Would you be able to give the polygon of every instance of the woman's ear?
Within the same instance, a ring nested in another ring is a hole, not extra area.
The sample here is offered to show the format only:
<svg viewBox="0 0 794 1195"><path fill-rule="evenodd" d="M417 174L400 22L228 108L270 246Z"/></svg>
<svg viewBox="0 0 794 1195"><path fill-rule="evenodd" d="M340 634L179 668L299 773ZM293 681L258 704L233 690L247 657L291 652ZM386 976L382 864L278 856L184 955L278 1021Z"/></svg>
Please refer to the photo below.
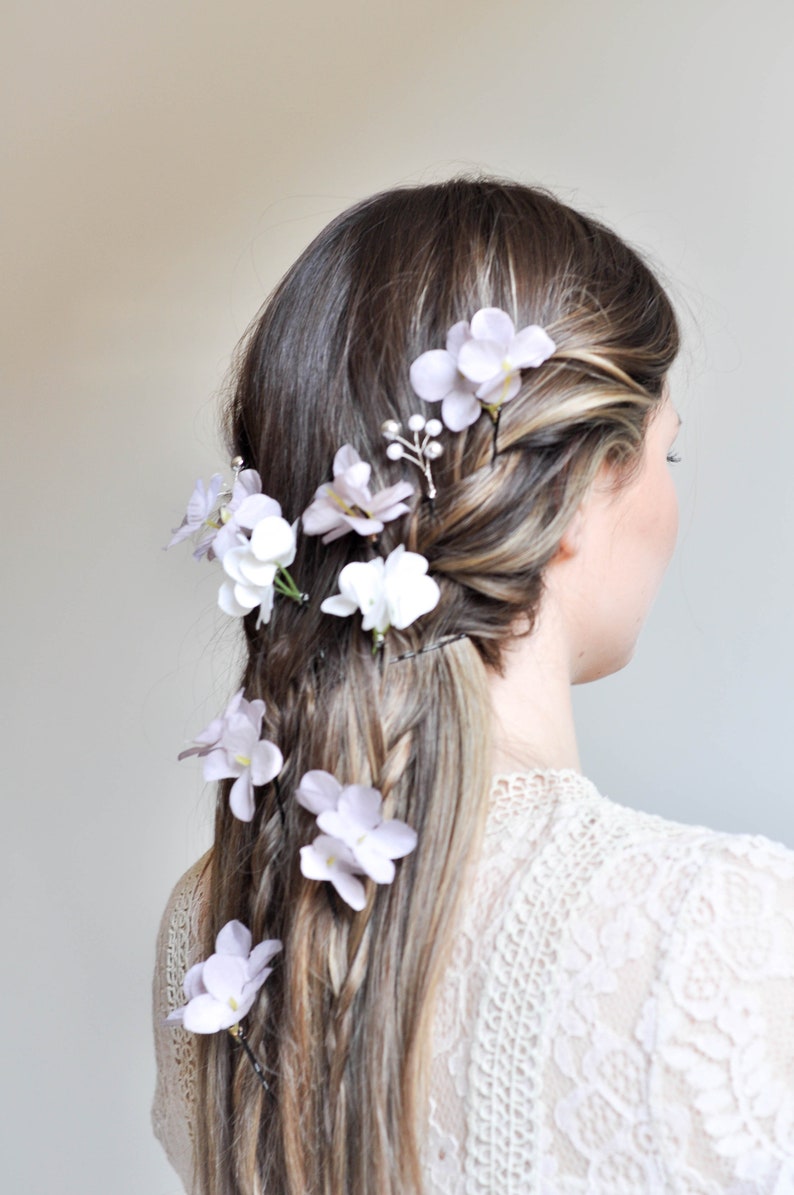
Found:
<svg viewBox="0 0 794 1195"><path fill-rule="evenodd" d="M556 559L568 559L576 555L581 550L584 534L584 525L585 519L584 500L577 508L561 537Z"/></svg>

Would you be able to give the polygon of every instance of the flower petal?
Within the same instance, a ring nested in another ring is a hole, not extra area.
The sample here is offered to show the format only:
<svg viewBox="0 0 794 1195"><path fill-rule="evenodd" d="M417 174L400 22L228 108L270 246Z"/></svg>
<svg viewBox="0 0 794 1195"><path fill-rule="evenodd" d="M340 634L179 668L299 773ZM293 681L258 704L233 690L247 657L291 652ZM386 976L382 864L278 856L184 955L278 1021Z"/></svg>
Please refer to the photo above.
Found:
<svg viewBox="0 0 794 1195"><path fill-rule="evenodd" d="M262 740L254 746L251 757L251 777L254 785L264 785L274 779L279 773L283 766L283 755L277 746L268 740Z"/></svg>
<svg viewBox="0 0 794 1195"><path fill-rule="evenodd" d="M274 956L282 951L282 942L278 940L267 940L260 943L251 951L247 966L249 979L254 980L264 968L268 967Z"/></svg>
<svg viewBox="0 0 794 1195"><path fill-rule="evenodd" d="M215 953L247 958L251 950L252 936L248 928L238 920L233 920L226 923L217 935L215 942Z"/></svg>
<svg viewBox="0 0 794 1195"><path fill-rule="evenodd" d="M284 518L266 517L256 524L252 531L250 544L252 552L259 560L278 563L284 566L291 564L294 559L296 549L295 534L292 526Z"/></svg>
<svg viewBox="0 0 794 1195"><path fill-rule="evenodd" d="M218 605L223 612L233 617L242 617L249 613L253 606L247 605L242 605L237 599L235 595L236 586L234 582L228 580L223 582L220 588L218 596Z"/></svg>
<svg viewBox="0 0 794 1195"><path fill-rule="evenodd" d="M333 775L325 771L319 770L313 770L304 774L294 795L299 804L315 815L324 811L337 808L338 800L342 787Z"/></svg>
<svg viewBox="0 0 794 1195"><path fill-rule="evenodd" d="M482 412L482 408L474 394L455 390L445 397L442 404L441 416L446 427L455 432L459 432L476 422Z"/></svg>
<svg viewBox="0 0 794 1195"><path fill-rule="evenodd" d="M234 782L229 794L229 806L233 815L244 822L250 822L254 816L255 808L253 788L250 768L246 767Z"/></svg>
<svg viewBox="0 0 794 1195"><path fill-rule="evenodd" d="M197 1033L211 1033L230 1028L239 1018L238 1013L232 1010L230 1006L222 1004L209 994L197 996L184 1007L183 1024L185 1029Z"/></svg>
<svg viewBox="0 0 794 1195"><path fill-rule="evenodd" d="M355 820L361 827L369 829L374 827L380 823L383 800L380 791L371 787L356 784L347 786L341 792L338 805L340 812Z"/></svg>
<svg viewBox="0 0 794 1195"><path fill-rule="evenodd" d="M405 823L397 819L388 819L383 821L371 831L369 838L370 844L382 854L391 859L402 858L409 854L415 849L417 842L417 835L415 830Z"/></svg>
<svg viewBox="0 0 794 1195"><path fill-rule="evenodd" d="M363 872L377 883L382 884L389 884L393 882L395 875L395 866L391 859L372 847L369 836L356 846L354 854Z"/></svg>
<svg viewBox="0 0 794 1195"><path fill-rule="evenodd" d="M210 782L224 779L239 776L241 771L241 765L230 758L225 750L218 748L203 757L203 774L205 781Z"/></svg>
<svg viewBox="0 0 794 1195"><path fill-rule="evenodd" d="M472 337L479 340L493 340L505 348L515 335L515 327L511 318L502 309L491 307L481 309L473 316L470 324Z"/></svg>
<svg viewBox="0 0 794 1195"><path fill-rule="evenodd" d="M322 612L335 615L341 617L345 617L353 614L358 609L356 602L342 595L334 595L322 601L320 608Z"/></svg>
<svg viewBox="0 0 794 1195"><path fill-rule="evenodd" d="M429 402L440 401L454 386L457 374L457 364L454 357L446 350L431 350L422 354L411 364L409 376L412 388L419 397Z"/></svg>
<svg viewBox="0 0 794 1195"><path fill-rule="evenodd" d="M337 870L330 877L330 881L342 899L356 911L360 911L366 906L366 893L363 884L354 876L346 871Z"/></svg>
<svg viewBox="0 0 794 1195"><path fill-rule="evenodd" d="M238 1003L242 988L248 977L247 970L247 959L235 954L224 954L214 953L204 962L203 980L208 993L216 999L225 1004L231 1001Z"/></svg>
<svg viewBox="0 0 794 1195"><path fill-rule="evenodd" d="M471 381L480 384L486 383L502 375L506 351L505 346L493 341L485 340L470 340L462 347L459 359L459 368L461 373Z"/></svg>
<svg viewBox="0 0 794 1195"><path fill-rule="evenodd" d="M556 350L555 343L544 329L537 325L530 325L519 331L508 347L508 357L512 365L518 368L537 367L547 360Z"/></svg>
<svg viewBox="0 0 794 1195"><path fill-rule="evenodd" d="M464 320L456 323L449 330L446 340L446 349L456 360L462 346L467 340L471 338L471 331L469 322Z"/></svg>
<svg viewBox="0 0 794 1195"><path fill-rule="evenodd" d="M191 1000L197 996L206 992L202 977L203 969L203 962L199 962L190 967L185 976L183 982L183 989L187 1000Z"/></svg>

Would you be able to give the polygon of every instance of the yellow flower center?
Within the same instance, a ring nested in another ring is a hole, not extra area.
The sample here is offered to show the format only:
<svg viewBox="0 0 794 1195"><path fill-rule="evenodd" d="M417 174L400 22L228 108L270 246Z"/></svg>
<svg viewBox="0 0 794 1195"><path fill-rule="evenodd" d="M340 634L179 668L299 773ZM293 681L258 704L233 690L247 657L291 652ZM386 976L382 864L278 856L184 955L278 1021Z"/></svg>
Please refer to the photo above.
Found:
<svg viewBox="0 0 794 1195"><path fill-rule="evenodd" d="M251 763L251 759L239 754L234 757L236 762L240 765L244 767L248 767Z"/></svg>

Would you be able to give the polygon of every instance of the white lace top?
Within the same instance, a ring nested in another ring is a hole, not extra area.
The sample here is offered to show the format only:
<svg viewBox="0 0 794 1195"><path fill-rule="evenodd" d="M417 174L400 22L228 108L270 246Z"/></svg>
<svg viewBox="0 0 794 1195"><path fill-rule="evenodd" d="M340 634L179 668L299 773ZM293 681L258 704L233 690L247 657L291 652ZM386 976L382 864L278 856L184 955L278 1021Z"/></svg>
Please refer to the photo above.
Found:
<svg viewBox="0 0 794 1195"><path fill-rule="evenodd" d="M495 779L482 856L437 1009L432 1061L430 1117L424 1148L427 1195L794 1195L794 853L762 837L732 835L681 825L615 805L574 772L539 772ZM158 1079L153 1114L156 1133L190 1193L192 1185L191 1134L195 1063L190 1034L162 1022L167 1012L182 1001L181 978L195 955L203 860L178 883L162 921L154 995Z"/></svg>

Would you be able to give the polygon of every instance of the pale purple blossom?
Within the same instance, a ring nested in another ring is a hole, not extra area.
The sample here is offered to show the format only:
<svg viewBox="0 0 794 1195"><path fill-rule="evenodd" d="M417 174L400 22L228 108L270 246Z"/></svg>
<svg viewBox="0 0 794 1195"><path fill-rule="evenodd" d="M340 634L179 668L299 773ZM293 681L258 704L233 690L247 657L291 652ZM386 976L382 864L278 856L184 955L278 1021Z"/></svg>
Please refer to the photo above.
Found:
<svg viewBox="0 0 794 1195"><path fill-rule="evenodd" d="M260 699L245 700L242 688L231 700L223 714L211 722L194 740L195 745L179 754L179 760L194 755L202 757L204 777L207 781L234 778L229 797L231 813L242 821L250 821L255 813L254 787L266 784L276 777L283 767L282 753L275 744L260 737L266 704Z"/></svg>
<svg viewBox="0 0 794 1195"><path fill-rule="evenodd" d="M249 541L241 530L237 532L237 543L224 552L221 563L227 578L221 586L218 600L220 608L230 616L241 617L259 606L258 626L269 621L279 577L293 561L296 553L295 528L280 516L280 505L273 503L279 512L268 515L256 522Z"/></svg>
<svg viewBox="0 0 794 1195"><path fill-rule="evenodd" d="M306 878L330 882L344 901L357 912L363 909L366 903L365 887L357 877L359 872L352 854L342 841L325 835L318 835L312 844L300 848L301 872Z"/></svg>
<svg viewBox="0 0 794 1195"><path fill-rule="evenodd" d="M382 815L383 797L377 789L362 785L343 786L329 773L316 769L304 775L295 794L299 804L315 814L318 826L323 832L312 844L301 849L301 869L306 878L329 881L345 901L358 911L365 906L365 889L356 876L365 875L380 884L391 884L395 875L394 859L403 858L415 849L417 841L416 831L399 819L384 819Z"/></svg>
<svg viewBox="0 0 794 1195"><path fill-rule="evenodd" d="M353 530L363 536L375 535L382 531L385 523L409 512L404 500L415 491L410 482L402 481L373 495L369 487L372 465L363 461L351 445L345 444L336 453L333 463L334 481L322 485L318 488L311 503L302 516L303 531L308 535L323 535L322 543L328 544Z"/></svg>
<svg viewBox="0 0 794 1195"><path fill-rule="evenodd" d="M222 559L230 548L239 546L241 533L247 539L258 522L267 517L281 517L281 508L278 502L262 493L262 485L260 475L255 469L241 470L235 480L230 501L221 509L220 516L222 526L216 535L211 547L211 557Z"/></svg>
<svg viewBox="0 0 794 1195"><path fill-rule="evenodd" d="M343 567L338 580L340 593L324 600L320 606L323 612L342 617L349 616L359 609L363 615L362 628L382 636L392 626L402 630L436 606L440 597L439 585L427 575L428 563L423 555L406 551L404 545L398 545L385 560L379 557L366 562L353 562Z"/></svg>
<svg viewBox="0 0 794 1195"><path fill-rule="evenodd" d="M460 431L475 422L484 407L493 413L518 394L521 384L521 370L539 366L554 353L556 346L544 329L537 325L530 325L516 332L514 323L507 313L497 308L483 308L476 312L470 323L464 321L456 324L449 331L445 350L429 350L413 362L410 372L411 383L416 393L427 402L442 402L442 420L451 430Z"/></svg>
<svg viewBox="0 0 794 1195"><path fill-rule="evenodd" d="M215 953L190 968L184 978L183 987L187 1003L171 1012L166 1019L169 1023L182 1024L185 1029L197 1033L211 1033L232 1028L249 1012L261 987L273 970L268 964L283 947L279 940L265 940L252 949L252 934L240 921L232 920L225 925L216 938Z"/></svg>
<svg viewBox="0 0 794 1195"><path fill-rule="evenodd" d="M215 473L206 487L202 479L198 479L188 503L185 515L180 525L173 530L172 537L166 547L169 548L192 536L196 536L193 557L200 559L209 552L220 525L219 521L218 500L224 484L222 476Z"/></svg>

